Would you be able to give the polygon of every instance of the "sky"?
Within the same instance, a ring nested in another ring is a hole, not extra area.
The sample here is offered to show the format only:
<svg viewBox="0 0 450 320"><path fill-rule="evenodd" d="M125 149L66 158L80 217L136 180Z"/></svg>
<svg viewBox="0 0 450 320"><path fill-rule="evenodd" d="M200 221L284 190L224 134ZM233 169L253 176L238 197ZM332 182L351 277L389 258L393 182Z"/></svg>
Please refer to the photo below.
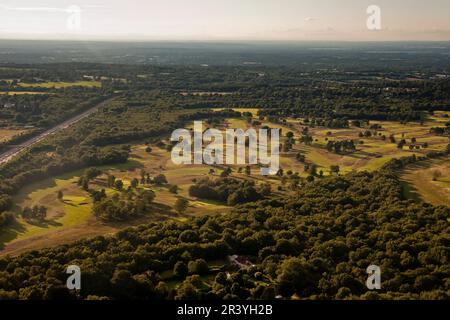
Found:
<svg viewBox="0 0 450 320"><path fill-rule="evenodd" d="M450 0L444 0L126 0L0 0L0 39L119 40L197 40L201 41L258 40L298 41L306 40L341 41L450 41ZM373 17L374 11L367 13L369 5L376 5L380 11ZM369 17L371 22L378 22L370 26L377 26L376 30L369 30L367 23Z"/></svg>

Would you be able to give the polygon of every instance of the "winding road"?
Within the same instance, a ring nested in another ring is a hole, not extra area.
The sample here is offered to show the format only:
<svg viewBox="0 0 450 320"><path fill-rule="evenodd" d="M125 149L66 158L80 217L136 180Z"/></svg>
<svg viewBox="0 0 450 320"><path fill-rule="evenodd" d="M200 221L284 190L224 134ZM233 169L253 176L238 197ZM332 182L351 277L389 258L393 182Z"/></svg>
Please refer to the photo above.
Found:
<svg viewBox="0 0 450 320"><path fill-rule="evenodd" d="M13 146L4 152L0 153L0 165L4 164L8 162L17 155L25 149L41 141L50 135L54 134L64 129L96 112L100 108L110 103L114 98L106 100L95 106L87 110L82 113L77 115L34 137L18 145Z"/></svg>

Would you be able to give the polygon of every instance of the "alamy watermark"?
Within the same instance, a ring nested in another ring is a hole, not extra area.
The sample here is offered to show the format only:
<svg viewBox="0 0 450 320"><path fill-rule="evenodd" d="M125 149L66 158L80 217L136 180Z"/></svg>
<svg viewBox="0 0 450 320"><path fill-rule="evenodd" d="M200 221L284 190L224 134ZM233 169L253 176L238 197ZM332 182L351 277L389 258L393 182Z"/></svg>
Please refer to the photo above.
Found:
<svg viewBox="0 0 450 320"><path fill-rule="evenodd" d="M173 163L178 165L197 164L203 164L212 165L216 164L239 165L261 165L260 171L262 175L275 175L279 170L280 134L280 129L259 129L258 131L252 128L246 130L240 129L226 129L224 139L224 134L221 130L211 128L204 131L202 121L195 121L193 133L187 129L178 129L173 132L171 136L171 141L178 143L172 148L171 157ZM210 144L204 146L205 142ZM248 153L248 160L246 156Z"/></svg>
<svg viewBox="0 0 450 320"><path fill-rule="evenodd" d="M81 7L77 5L71 5L67 7L55 7L33 6L24 6L26 7L18 6L12 6L4 5L0 4L0 9L10 11L36 12L46 12L54 14L64 14L66 17L65 21L65 25L66 29L70 32L78 32L82 30L82 13L83 11ZM60 26L56 26L57 28L62 27ZM91 5L90 7L96 7Z"/></svg>
<svg viewBox="0 0 450 320"><path fill-rule="evenodd" d="M366 12L369 16L367 19L366 23L368 30L373 31L377 31L382 29L381 13L381 9L379 6L375 5L371 5L367 8Z"/></svg>
<svg viewBox="0 0 450 320"><path fill-rule="evenodd" d="M381 288L381 271L380 267L375 265L371 265L366 269L366 273L369 275L366 282L366 285L369 290L380 290Z"/></svg>
<svg viewBox="0 0 450 320"><path fill-rule="evenodd" d="M66 269L66 273L71 275L67 278L66 285L66 287L70 290L80 290L81 288L81 270L79 266L75 265L71 265Z"/></svg>
<svg viewBox="0 0 450 320"><path fill-rule="evenodd" d="M81 23L81 17L82 11L80 7L76 5L70 5L66 10L66 11L69 15L66 21L66 28L70 31L74 32L81 31L82 28Z"/></svg>

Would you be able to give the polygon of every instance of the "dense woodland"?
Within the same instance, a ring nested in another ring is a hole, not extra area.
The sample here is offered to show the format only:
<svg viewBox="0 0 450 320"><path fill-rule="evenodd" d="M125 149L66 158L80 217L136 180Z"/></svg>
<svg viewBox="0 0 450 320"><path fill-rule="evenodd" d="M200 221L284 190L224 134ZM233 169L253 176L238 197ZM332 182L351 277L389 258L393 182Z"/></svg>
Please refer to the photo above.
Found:
<svg viewBox="0 0 450 320"><path fill-rule="evenodd" d="M2 298L43 299L59 298L76 299L122 298L129 299L248 299L273 299L277 294L287 298L296 293L300 298L321 299L347 298L364 299L409 299L413 298L436 299L448 298L450 271L448 258L450 244L448 220L450 211L449 207L435 207L402 199L401 185L394 174L385 171L373 174L361 173L314 182L303 188L294 197L258 201L236 208L234 213L222 216L190 219L187 223L164 222L127 229L111 237L100 237L54 248L24 254L19 257L0 259L0 294ZM254 263L253 267L235 272L224 268L216 273L213 285L205 287L195 274L179 271L178 276L183 283L175 290L170 289L161 277L161 273L201 259L208 261L223 259L232 254L245 255ZM76 263L83 269L83 289L75 295L65 289L65 266ZM383 288L381 292L367 292L364 284L366 279L365 268L374 262L383 269ZM232 272L228 279L224 271Z"/></svg>
<svg viewBox="0 0 450 320"><path fill-rule="evenodd" d="M75 90L56 94L30 95L25 94L21 95L0 95L0 127L13 126L29 126L42 129L50 127L60 123L64 120L94 106L107 98L100 92L92 92L92 90L87 90L87 92Z"/></svg>

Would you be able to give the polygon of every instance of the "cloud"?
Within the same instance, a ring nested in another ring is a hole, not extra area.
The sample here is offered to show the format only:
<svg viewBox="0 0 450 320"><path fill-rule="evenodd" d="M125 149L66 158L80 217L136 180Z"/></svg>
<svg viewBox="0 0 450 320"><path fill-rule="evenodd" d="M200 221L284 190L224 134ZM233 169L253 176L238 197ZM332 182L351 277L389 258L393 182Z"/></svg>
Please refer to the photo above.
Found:
<svg viewBox="0 0 450 320"><path fill-rule="evenodd" d="M74 10L70 10L71 6L66 8L62 7L14 7L10 7L0 4L0 8L6 10L17 11L21 11L42 12L64 12L66 13ZM106 8L106 6L98 5L84 5L80 7L82 8L86 8L90 9L99 8Z"/></svg>
<svg viewBox="0 0 450 320"><path fill-rule="evenodd" d="M309 22L316 21L319 19L315 17L307 17L304 19L305 22Z"/></svg>
<svg viewBox="0 0 450 320"><path fill-rule="evenodd" d="M80 7L87 8L95 8L93 9L98 8L107 8L107 6L101 5L91 5L87 4L89 5L83 5Z"/></svg>
<svg viewBox="0 0 450 320"><path fill-rule="evenodd" d="M6 10L19 11L30 11L49 12L65 12L66 10L67 9L52 7L9 7L4 5L0 5L1 8Z"/></svg>

